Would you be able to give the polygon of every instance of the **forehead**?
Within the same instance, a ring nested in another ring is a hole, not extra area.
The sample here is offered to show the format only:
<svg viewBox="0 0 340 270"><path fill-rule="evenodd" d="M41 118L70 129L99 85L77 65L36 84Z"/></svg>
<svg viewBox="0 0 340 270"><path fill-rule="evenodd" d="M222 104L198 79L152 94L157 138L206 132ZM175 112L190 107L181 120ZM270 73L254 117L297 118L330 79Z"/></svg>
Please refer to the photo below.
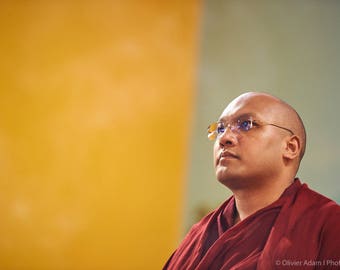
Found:
<svg viewBox="0 0 340 270"><path fill-rule="evenodd" d="M270 97L264 96L240 96L231 102L225 109L222 113L219 119L224 121L237 118L241 116L250 116L263 119L269 119L273 113L275 109L275 104L276 104L275 100L271 99Z"/></svg>

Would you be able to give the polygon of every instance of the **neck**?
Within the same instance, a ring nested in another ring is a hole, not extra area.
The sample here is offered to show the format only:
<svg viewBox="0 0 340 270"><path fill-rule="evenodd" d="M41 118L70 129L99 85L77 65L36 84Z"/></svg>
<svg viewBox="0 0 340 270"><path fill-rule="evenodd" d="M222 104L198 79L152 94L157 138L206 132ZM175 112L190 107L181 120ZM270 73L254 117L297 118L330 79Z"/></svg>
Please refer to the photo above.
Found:
<svg viewBox="0 0 340 270"><path fill-rule="evenodd" d="M258 187L254 189L245 189L233 191L235 199L235 203L236 209L235 219L234 223L241 221L254 213L259 210L269 205L278 199L284 191L294 180L292 179L291 181L287 181L283 182L279 181L274 181L269 184Z"/></svg>

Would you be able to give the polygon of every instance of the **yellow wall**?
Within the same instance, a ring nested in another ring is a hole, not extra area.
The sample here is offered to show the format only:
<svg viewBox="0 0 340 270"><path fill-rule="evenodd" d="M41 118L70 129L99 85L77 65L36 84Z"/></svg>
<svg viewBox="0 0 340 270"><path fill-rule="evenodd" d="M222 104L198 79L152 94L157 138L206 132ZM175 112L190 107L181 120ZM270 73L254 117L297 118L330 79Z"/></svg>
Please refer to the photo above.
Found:
<svg viewBox="0 0 340 270"><path fill-rule="evenodd" d="M186 176L187 152L193 97L198 20L200 8L199 0L177 1L89 1L5 1L0 2L1 55L0 81L0 269L44 269L160 269L174 247L179 234L183 189Z"/></svg>

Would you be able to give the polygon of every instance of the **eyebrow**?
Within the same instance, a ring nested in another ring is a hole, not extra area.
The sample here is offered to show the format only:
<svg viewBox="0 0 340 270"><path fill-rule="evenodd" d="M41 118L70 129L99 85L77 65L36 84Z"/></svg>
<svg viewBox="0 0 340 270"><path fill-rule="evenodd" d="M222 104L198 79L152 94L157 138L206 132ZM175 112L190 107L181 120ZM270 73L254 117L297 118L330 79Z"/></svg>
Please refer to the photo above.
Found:
<svg viewBox="0 0 340 270"><path fill-rule="evenodd" d="M227 121L230 122L231 122L235 120L235 119L237 120L241 118L248 118L246 117L250 118L251 117L256 119L257 118L257 114L255 113L246 113L242 114L238 116L231 118L232 121ZM222 117L223 118L219 118L217 122L219 123L223 122L227 122L223 120L226 120Z"/></svg>

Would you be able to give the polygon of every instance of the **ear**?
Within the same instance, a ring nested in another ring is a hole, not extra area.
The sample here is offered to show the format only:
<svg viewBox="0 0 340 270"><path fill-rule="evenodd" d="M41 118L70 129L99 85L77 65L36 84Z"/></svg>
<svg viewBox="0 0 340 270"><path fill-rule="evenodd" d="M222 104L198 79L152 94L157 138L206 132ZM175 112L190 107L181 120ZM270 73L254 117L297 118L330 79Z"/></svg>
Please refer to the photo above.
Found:
<svg viewBox="0 0 340 270"><path fill-rule="evenodd" d="M283 154L284 159L288 159L292 160L299 156L301 151L301 142L300 138L296 135L294 135L290 137L285 141L285 146Z"/></svg>

